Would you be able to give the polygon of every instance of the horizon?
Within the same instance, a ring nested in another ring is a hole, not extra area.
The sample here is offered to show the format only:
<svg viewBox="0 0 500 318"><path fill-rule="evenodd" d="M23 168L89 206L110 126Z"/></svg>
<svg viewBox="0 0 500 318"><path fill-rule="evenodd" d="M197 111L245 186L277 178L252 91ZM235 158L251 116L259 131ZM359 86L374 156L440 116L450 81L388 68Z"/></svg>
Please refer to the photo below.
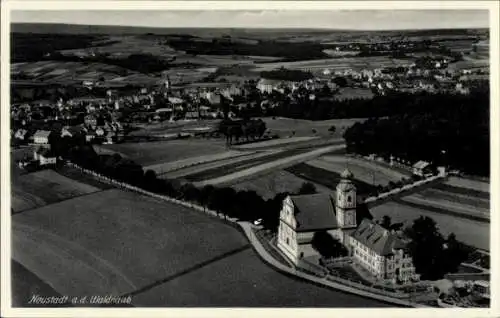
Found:
<svg viewBox="0 0 500 318"><path fill-rule="evenodd" d="M333 30L366 31L430 30L437 29L478 29L489 28L489 12L485 10L348 10L306 11L282 10L239 10L235 11L221 10L166 11L92 10L39 11L19 10L13 10L11 14L11 24L55 24L110 27L127 27L165 29L181 28L200 29L206 28L219 29L300 29Z"/></svg>
<svg viewBox="0 0 500 318"><path fill-rule="evenodd" d="M39 24L44 25L60 25L71 26L94 27L113 27L122 28L155 29L161 30L176 29L233 29L242 30L246 29L257 30L304 30L327 31L340 31L363 32L379 32L402 31L422 31L445 30L452 30L475 29L473 30L489 29L489 27L483 27L479 26L473 27L447 27L425 28L389 29L358 29L336 28L306 27L250 27L252 26L244 27L213 27L185 26L179 27L171 26L167 27L155 26L146 26L124 25L98 24L63 23L43 22L11 22L12 25L35 25Z"/></svg>

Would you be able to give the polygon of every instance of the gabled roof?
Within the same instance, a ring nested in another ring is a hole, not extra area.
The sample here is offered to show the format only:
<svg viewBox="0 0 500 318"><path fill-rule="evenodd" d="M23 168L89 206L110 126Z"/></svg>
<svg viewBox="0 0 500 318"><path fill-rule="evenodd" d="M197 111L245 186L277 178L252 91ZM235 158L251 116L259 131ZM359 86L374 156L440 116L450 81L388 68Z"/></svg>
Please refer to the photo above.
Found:
<svg viewBox="0 0 500 318"><path fill-rule="evenodd" d="M315 194L311 195L289 196L294 206L294 211L297 224L297 232L305 231L320 230L334 229L338 228L335 211L334 198L331 194Z"/></svg>
<svg viewBox="0 0 500 318"><path fill-rule="evenodd" d="M45 130L37 130L34 135L34 137L49 137L49 136L51 133L51 131Z"/></svg>
<svg viewBox="0 0 500 318"><path fill-rule="evenodd" d="M423 169L429 166L431 164L425 161L419 161L413 165L414 168L419 169Z"/></svg>
<svg viewBox="0 0 500 318"><path fill-rule="evenodd" d="M372 250L379 255L384 256L388 255L393 254L393 249L396 250L405 248L405 244L399 239L397 235L393 234L378 224L368 219L364 219L358 227L352 234L351 236L358 241Z"/></svg>

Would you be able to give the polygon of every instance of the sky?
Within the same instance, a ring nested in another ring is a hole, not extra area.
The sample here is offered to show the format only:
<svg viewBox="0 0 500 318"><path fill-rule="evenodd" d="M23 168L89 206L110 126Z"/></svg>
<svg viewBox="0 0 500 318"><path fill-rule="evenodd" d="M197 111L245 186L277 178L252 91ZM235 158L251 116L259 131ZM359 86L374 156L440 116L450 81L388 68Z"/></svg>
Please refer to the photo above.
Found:
<svg viewBox="0 0 500 318"><path fill-rule="evenodd" d="M451 28L489 28L488 10L438 10L338 10L311 11L285 10L254 10L224 11L220 10L186 11L109 11L105 10L95 11L11 11L11 22L18 23L60 23L94 25L112 25L175 28L203 27L222 28L311 28L334 29L367 30L416 29Z"/></svg>

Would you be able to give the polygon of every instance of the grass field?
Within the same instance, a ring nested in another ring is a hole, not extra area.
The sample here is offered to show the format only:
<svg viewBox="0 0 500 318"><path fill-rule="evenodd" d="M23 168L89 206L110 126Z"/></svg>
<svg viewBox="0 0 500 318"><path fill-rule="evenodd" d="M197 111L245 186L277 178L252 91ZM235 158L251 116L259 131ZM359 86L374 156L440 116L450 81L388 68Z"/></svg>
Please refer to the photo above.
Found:
<svg viewBox="0 0 500 318"><path fill-rule="evenodd" d="M307 142L318 138L319 137L315 137L311 136L312 137L295 137L275 139L261 141L253 142L246 144L245 144L233 147L235 148L240 149L252 149L264 147L270 147L284 145Z"/></svg>
<svg viewBox="0 0 500 318"><path fill-rule="evenodd" d="M379 302L327 289L280 274L266 265L256 256L254 251L248 249L202 267L189 275L185 275L174 279L134 297L135 302L143 306L153 307L160 303L178 307L190 306L211 307L346 307L382 307L389 306Z"/></svg>
<svg viewBox="0 0 500 318"><path fill-rule="evenodd" d="M215 162L229 160L240 157L246 157L250 156L254 153L252 152L235 151L230 150L224 152L216 153L212 155L207 155L194 157L173 161L152 165L143 167L145 169L152 170L159 174L168 173L166 172L175 171L181 169L184 167L188 167L210 162Z"/></svg>
<svg viewBox="0 0 500 318"><path fill-rule="evenodd" d="M272 133L276 132L282 137L292 136L292 132L295 132L295 137L314 136L326 136L334 138L341 138L344 131L355 123L364 121L364 119L337 119L321 121L313 121L298 119L281 118L277 117L276 119L268 118L263 118L264 121L268 129L270 129ZM327 130L332 126L336 126L336 132L332 133ZM316 129L316 134L311 130Z"/></svg>
<svg viewBox="0 0 500 318"><path fill-rule="evenodd" d="M11 264L12 290L12 307L38 307L34 304L29 302L34 295L40 295L46 297L61 297L62 295L57 292L49 285L24 267L16 261L12 261ZM70 307L67 305L63 305L53 304L46 307Z"/></svg>
<svg viewBox="0 0 500 318"><path fill-rule="evenodd" d="M488 193L490 192L490 184L486 182L479 181L468 179L456 177L451 177L444 183L446 184L455 187L461 188Z"/></svg>
<svg viewBox="0 0 500 318"><path fill-rule="evenodd" d="M358 70L400 66L410 64L410 62L406 60L396 59L388 57L378 56L380 57L350 57L326 59L292 62L283 62L254 64L257 66L256 67L255 71L267 71L284 67L288 69L313 70L331 69L336 70L353 69Z"/></svg>
<svg viewBox="0 0 500 318"><path fill-rule="evenodd" d="M16 215L12 219L12 257L43 280L49 283L58 292L65 295L119 295L134 291L169 276L177 274L194 265L235 250L248 245L243 237L229 226L187 209L162 202L136 194L117 190L110 190L83 197L77 198Z"/></svg>
<svg viewBox="0 0 500 318"><path fill-rule="evenodd" d="M468 244L482 249L489 250L490 243L490 227L489 223L474 221L460 218L453 216L440 214L419 208L411 207L403 203L389 202L370 209L371 214L376 218L380 218L386 215L390 216L393 223L402 222L408 225L412 224L413 220L421 216L428 216L435 220L442 234L447 235L452 232L456 234L458 240L460 240Z"/></svg>
<svg viewBox="0 0 500 318"><path fill-rule="evenodd" d="M223 306L230 307L240 306L349 307L384 307L389 305L376 301L327 289L283 275L264 264L255 254L242 234L234 228L210 217L184 208L128 192L109 190L85 197L81 197L28 212L15 215L12 220L12 258L21 265L16 267L14 277L15 295L22 304L28 290L47 296L58 294L72 296L95 295L132 295L132 306L141 307Z"/></svg>
<svg viewBox="0 0 500 318"><path fill-rule="evenodd" d="M244 181L244 182L233 185L233 188L239 190L252 190L257 192L258 194L266 199L273 198L277 193L286 192L294 193L299 190L303 183L308 182L307 180L298 177L288 172L281 170L275 171L261 177ZM318 184L314 184L318 193L323 193L332 192L328 188Z"/></svg>
<svg viewBox="0 0 500 318"><path fill-rule="evenodd" d="M101 189L65 177L52 170L43 170L23 175L13 175L12 182L12 199L11 204L14 212L18 212L46 205L52 203L95 192Z"/></svg>
<svg viewBox="0 0 500 318"><path fill-rule="evenodd" d="M64 83L68 81L96 80L101 76L108 80L119 78L124 74L132 75L136 75L138 73L116 66L98 63L68 62L56 61L38 61L40 62L12 64L11 71L14 73L23 72L31 76L35 79L43 80L47 83Z"/></svg>
<svg viewBox="0 0 500 318"><path fill-rule="evenodd" d="M260 151L258 152L231 158L217 160L205 163L201 163L196 165L180 169L171 171L160 175L160 177L169 179L182 178L193 174L197 174L205 171L226 166L230 167L240 162L246 161L250 159L256 159L267 156L273 153L277 153L281 150L275 150L273 151Z"/></svg>
<svg viewBox="0 0 500 318"><path fill-rule="evenodd" d="M340 174L348 167L356 179L369 184L379 184L385 186L391 181L395 182L406 176L394 170L383 167L374 163L371 163L343 156L324 156L306 163L309 165L321 169Z"/></svg>
<svg viewBox="0 0 500 318"><path fill-rule="evenodd" d="M313 166L306 163L301 163L284 170L301 178L317 183L326 187L334 190L340 181L341 180L340 173L334 172L319 168ZM365 194L372 191L375 188L370 184L362 181L357 178L354 182L356 186L359 193ZM356 175L353 176L356 178Z"/></svg>
<svg viewBox="0 0 500 318"><path fill-rule="evenodd" d="M153 142L124 143L120 144L103 145L98 148L115 151L126 156L132 160L142 165L151 165L193 157L198 157L202 155L213 155L213 154L226 151L226 147L223 140L212 140L190 139L184 140L177 140Z"/></svg>

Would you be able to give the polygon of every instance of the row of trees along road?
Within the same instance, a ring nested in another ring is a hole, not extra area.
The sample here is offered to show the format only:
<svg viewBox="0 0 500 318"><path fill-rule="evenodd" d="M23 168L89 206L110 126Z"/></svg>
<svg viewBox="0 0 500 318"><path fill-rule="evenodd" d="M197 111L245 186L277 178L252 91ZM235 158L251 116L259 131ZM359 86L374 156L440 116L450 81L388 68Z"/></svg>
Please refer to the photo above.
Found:
<svg viewBox="0 0 500 318"><path fill-rule="evenodd" d="M70 137L54 138L50 140L53 149L57 155L70 160L83 167L152 192L192 202L216 211L221 215L248 221L252 221L259 218L263 219L263 226L272 231L276 232L279 222L279 216L284 198L291 193L278 193L273 198L265 200L254 191L237 191L229 187L216 187L209 185L198 188L189 183L182 184L177 180L159 179L153 170L144 171L142 166L117 154L109 155L98 155L92 146L87 144L81 139L74 139ZM409 246L409 250L414 259L417 272L421 274L424 279L439 279L446 273L456 271L460 263L466 259L471 249L456 240L453 233L446 239L440 234L435 222L427 217L419 217L405 232L412 241ZM344 256L345 252L337 243L326 237L327 233L315 235L314 246L323 255L329 257ZM295 194L312 194L316 192L314 184L305 182ZM359 218L367 217L372 218L365 205L359 208ZM387 228L398 228L400 224L391 224L390 218L386 217L382 221Z"/></svg>

